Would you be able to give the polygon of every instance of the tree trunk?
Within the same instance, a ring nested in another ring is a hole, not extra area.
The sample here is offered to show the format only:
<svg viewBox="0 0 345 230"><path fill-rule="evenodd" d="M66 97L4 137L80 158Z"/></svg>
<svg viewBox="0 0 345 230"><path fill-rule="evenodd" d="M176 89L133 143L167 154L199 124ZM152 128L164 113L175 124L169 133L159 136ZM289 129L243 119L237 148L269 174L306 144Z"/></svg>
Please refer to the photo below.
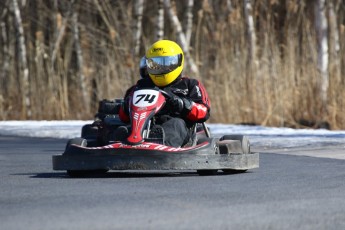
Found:
<svg viewBox="0 0 345 230"><path fill-rule="evenodd" d="M228 13L231 13L233 9L232 6L232 2L231 1L233 0L227 0L227 7Z"/></svg>
<svg viewBox="0 0 345 230"><path fill-rule="evenodd" d="M315 20L318 48L317 46L318 54L318 68L320 75L319 86L320 98L322 105L321 114L323 120L327 113L327 94L329 85L328 62L328 40L327 36L328 32L327 20L325 10L326 5L325 4L325 0L317 0L315 3Z"/></svg>
<svg viewBox="0 0 345 230"><path fill-rule="evenodd" d="M176 29L177 35L178 40L184 52L185 56L185 60L192 72L197 75L198 78L199 74L198 68L191 56L189 50L185 34L183 33L181 24L173 8L172 8L170 0L164 0L165 9L167 10L169 17L170 20Z"/></svg>
<svg viewBox="0 0 345 230"><path fill-rule="evenodd" d="M5 115L4 114L5 110L4 107L4 103L6 95L6 86L5 84L6 80L5 80L8 76L9 69L9 65L10 59L9 61L8 42L8 38L6 29L6 25L4 21L4 19L7 14L7 8L4 8L4 9L1 15L0 20L1 20L0 25L1 38L3 43L1 52L2 54L2 69L0 72L0 117L1 119L5 119Z"/></svg>
<svg viewBox="0 0 345 230"><path fill-rule="evenodd" d="M4 20L7 14L7 8L4 8L0 18L1 22L0 24L1 38L3 43L1 53L2 51L2 69L0 72L0 99L1 101L4 97L3 94L5 94L5 90L6 88L5 84L5 80L8 76L9 66L10 61L8 47L8 37L6 29L6 25L5 20Z"/></svg>
<svg viewBox="0 0 345 230"><path fill-rule="evenodd" d="M334 75L338 83L342 82L341 81L341 65L339 53L340 53L340 46L339 33L335 7L332 1L328 1L328 9L329 21L328 23L330 31L330 43L329 41L330 46L331 66L330 70Z"/></svg>
<svg viewBox="0 0 345 230"><path fill-rule="evenodd" d="M66 26L67 22L67 18L63 18L62 20L62 24L60 28L56 37L56 39L53 48L51 58L52 66L54 66L56 59L60 46L60 44L65 33Z"/></svg>
<svg viewBox="0 0 345 230"><path fill-rule="evenodd" d="M247 85L247 87L252 85L257 87L246 89L252 94L250 95L251 99L252 107L256 108L265 106L261 104L264 100L259 100L261 91L260 87L262 83L256 78L261 74L257 74L258 68L257 69L256 52L256 39L254 23L253 14L252 4L252 0L244 0L244 13L246 29L246 38L248 50L247 59L247 67L248 67L246 75L246 81L252 83ZM251 120L255 120L258 115L258 110L254 109L251 115L252 116Z"/></svg>
<svg viewBox="0 0 345 230"><path fill-rule="evenodd" d="M3 42L2 49L2 56L3 58L2 69L0 72L0 97L2 97L2 93L4 92L5 86L5 77L6 79L9 64L8 53L7 43L8 43L7 37L6 26L4 22L1 22L0 25L1 33L1 37Z"/></svg>
<svg viewBox="0 0 345 230"><path fill-rule="evenodd" d="M183 24L184 26L184 32L186 35L186 41L189 48L191 36L192 32L193 20L193 12L194 0L188 0L185 14L185 23Z"/></svg>
<svg viewBox="0 0 345 230"><path fill-rule="evenodd" d="M253 15L252 2L251 0L244 0L244 11L246 27L247 34L248 48L248 63L251 67L256 61L256 39L254 23Z"/></svg>
<svg viewBox="0 0 345 230"><path fill-rule="evenodd" d="M155 41L162 40L164 36L164 5L163 1L165 0L157 0L158 4L158 12L156 26L156 30Z"/></svg>
<svg viewBox="0 0 345 230"><path fill-rule="evenodd" d="M21 85L22 99L22 118L30 119L32 114L31 113L30 89L29 78L29 71L27 63L27 59L25 42L24 31L22 23L21 15L17 0L12 0L13 7L15 18L15 26L17 33L18 44L19 66L19 72Z"/></svg>
<svg viewBox="0 0 345 230"><path fill-rule="evenodd" d="M56 59L60 46L60 45L65 34L66 26L67 26L67 22L71 14L71 10L73 3L74 5L74 0L70 1L72 2L69 2L68 12L66 13L65 18L64 16L61 23L62 24L57 26L58 31L54 32L55 34L54 38L56 38L55 41L52 52L52 56L51 58L52 62L52 66L54 66ZM57 16L58 18L58 15Z"/></svg>
<svg viewBox="0 0 345 230"><path fill-rule="evenodd" d="M144 5L144 0L137 0L135 1L134 10L134 23L135 21L133 28L134 33L133 36L134 46L134 50L133 52L134 56L138 56L139 55L140 47L140 43L142 27L142 21Z"/></svg>
<svg viewBox="0 0 345 230"><path fill-rule="evenodd" d="M82 51L80 43L80 38L78 24L78 17L77 8L76 10L74 7L72 16L73 30L73 34L75 47L76 53L76 59L78 78L80 83L80 87L83 103L86 113L90 112L90 107L88 90L87 89L85 76L83 70L83 58Z"/></svg>

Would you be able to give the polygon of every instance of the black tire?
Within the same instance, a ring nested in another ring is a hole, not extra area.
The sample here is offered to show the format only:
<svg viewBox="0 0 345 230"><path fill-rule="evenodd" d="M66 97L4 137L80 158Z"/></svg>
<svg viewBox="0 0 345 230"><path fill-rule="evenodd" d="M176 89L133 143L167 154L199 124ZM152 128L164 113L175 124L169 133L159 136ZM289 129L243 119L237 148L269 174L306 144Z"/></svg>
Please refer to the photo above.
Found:
<svg viewBox="0 0 345 230"><path fill-rule="evenodd" d="M121 106L123 102L123 99L119 99L111 100L105 99L99 102L98 114L103 114L104 116L109 115L114 115L118 114Z"/></svg>
<svg viewBox="0 0 345 230"><path fill-rule="evenodd" d="M81 138L88 139L97 139L98 133L98 127L94 126L90 124L89 124L82 126L81 134Z"/></svg>
<svg viewBox="0 0 345 230"><path fill-rule="evenodd" d="M228 169L223 169L221 170L225 173L223 174L234 174L243 173L247 171L247 169L243 170Z"/></svg>
<svg viewBox="0 0 345 230"><path fill-rule="evenodd" d="M216 175L218 171L217 169L213 170L214 169L209 169L205 170L197 170L197 173L201 176L205 176Z"/></svg>
<svg viewBox="0 0 345 230"><path fill-rule="evenodd" d="M220 138L220 142L222 140L239 140L241 143L242 150L244 154L249 154L251 152L250 149L250 143L247 137L243 135L225 135Z"/></svg>
<svg viewBox="0 0 345 230"><path fill-rule="evenodd" d="M95 170L67 170L67 174L71 177L76 178L95 176L102 174L104 174L109 170L105 169L99 169ZM73 138L68 141L66 145L66 149L71 145L73 144L85 147L87 146L87 140L83 138Z"/></svg>
<svg viewBox="0 0 345 230"><path fill-rule="evenodd" d="M238 140L241 142L241 146L242 148L243 154L249 154L250 152L250 145L249 141L247 137L242 135L225 135L219 139L222 140ZM227 169L222 169L222 171L226 174L232 174L243 173L247 171L247 169L243 170Z"/></svg>
<svg viewBox="0 0 345 230"><path fill-rule="evenodd" d="M84 147L88 146L87 145L87 140L83 138L74 138L72 139L71 139L67 142L65 150L67 150L69 146L73 144L78 145Z"/></svg>
<svg viewBox="0 0 345 230"><path fill-rule="evenodd" d="M100 169L98 170L67 170L68 177L77 178L93 177L102 176L103 176L109 171L105 169Z"/></svg>

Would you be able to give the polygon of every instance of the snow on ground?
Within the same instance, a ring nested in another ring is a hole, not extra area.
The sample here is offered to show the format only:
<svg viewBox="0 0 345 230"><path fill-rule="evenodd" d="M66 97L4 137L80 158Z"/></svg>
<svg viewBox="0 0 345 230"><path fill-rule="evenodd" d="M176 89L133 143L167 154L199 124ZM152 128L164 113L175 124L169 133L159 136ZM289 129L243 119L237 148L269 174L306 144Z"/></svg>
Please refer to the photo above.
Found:
<svg viewBox="0 0 345 230"><path fill-rule="evenodd" d="M303 129L277 128L258 126L230 125L232 124L207 124L212 134L217 137L227 134L240 134L248 136L252 146L266 149L279 148L311 147L334 146L341 146L345 148L345 131L338 131ZM81 127L85 124L92 123L92 121L86 121L75 120L71 121L0 121L0 135L20 136L39 137L43 137L62 138L67 139L80 136Z"/></svg>

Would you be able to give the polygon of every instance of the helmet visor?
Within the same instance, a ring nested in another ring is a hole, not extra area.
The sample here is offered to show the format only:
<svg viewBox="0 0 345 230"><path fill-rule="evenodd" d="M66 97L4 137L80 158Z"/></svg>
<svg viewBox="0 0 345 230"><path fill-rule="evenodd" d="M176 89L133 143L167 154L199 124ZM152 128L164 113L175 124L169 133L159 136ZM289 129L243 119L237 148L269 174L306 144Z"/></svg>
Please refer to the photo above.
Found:
<svg viewBox="0 0 345 230"><path fill-rule="evenodd" d="M156 75L159 75L166 74L173 71L181 65L182 61L182 56L183 55L179 54L178 55L170 56L161 56L149 58L146 59L147 69L148 73Z"/></svg>

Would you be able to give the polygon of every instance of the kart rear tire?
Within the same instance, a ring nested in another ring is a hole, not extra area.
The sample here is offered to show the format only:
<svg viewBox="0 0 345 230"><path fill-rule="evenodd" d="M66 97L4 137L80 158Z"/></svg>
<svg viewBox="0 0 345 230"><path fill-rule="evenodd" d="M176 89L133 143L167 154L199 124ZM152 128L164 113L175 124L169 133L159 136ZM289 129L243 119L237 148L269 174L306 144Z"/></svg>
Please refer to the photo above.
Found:
<svg viewBox="0 0 345 230"><path fill-rule="evenodd" d="M89 124L82 126L81 134L81 138L88 139L97 139L98 133L98 127L94 126L90 124Z"/></svg>
<svg viewBox="0 0 345 230"><path fill-rule="evenodd" d="M237 140L241 142L241 146L242 148L243 154L250 154L251 150L250 149L250 143L247 137L243 135L224 135L219 139L220 141L225 140Z"/></svg>
<svg viewBox="0 0 345 230"><path fill-rule="evenodd" d="M206 169L208 170L197 170L197 172L199 175L200 176L205 176L216 175L218 171L216 168L216 170L210 169Z"/></svg>

